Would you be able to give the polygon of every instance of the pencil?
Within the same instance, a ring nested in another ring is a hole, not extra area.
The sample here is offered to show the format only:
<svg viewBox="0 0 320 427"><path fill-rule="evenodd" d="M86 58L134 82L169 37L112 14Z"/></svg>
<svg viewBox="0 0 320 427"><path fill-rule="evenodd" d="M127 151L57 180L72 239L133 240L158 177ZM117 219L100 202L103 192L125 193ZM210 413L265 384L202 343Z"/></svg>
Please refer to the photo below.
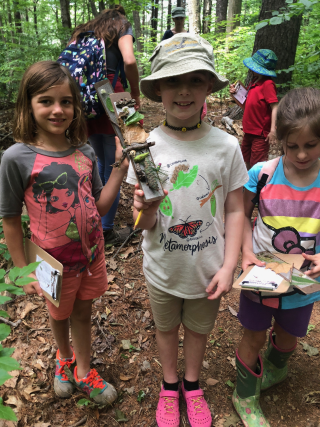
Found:
<svg viewBox="0 0 320 427"><path fill-rule="evenodd" d="M140 210L136 220L134 226L133 230L135 230L140 220L141 216L143 212L143 208L142 210Z"/></svg>

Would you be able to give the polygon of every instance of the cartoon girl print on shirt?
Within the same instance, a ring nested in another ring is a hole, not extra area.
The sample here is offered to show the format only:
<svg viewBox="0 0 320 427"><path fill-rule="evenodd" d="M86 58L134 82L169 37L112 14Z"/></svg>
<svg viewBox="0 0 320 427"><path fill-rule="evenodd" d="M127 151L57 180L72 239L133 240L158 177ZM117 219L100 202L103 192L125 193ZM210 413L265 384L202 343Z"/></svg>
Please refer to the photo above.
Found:
<svg viewBox="0 0 320 427"><path fill-rule="evenodd" d="M71 165L54 162L47 166L38 174L32 187L34 200L40 205L40 219L36 237L41 241L52 241L53 249L45 249L59 261L63 263L67 271L83 269L97 254L97 244L102 237L99 226L100 218L95 207L95 202L91 190L91 180L87 173L81 177ZM90 214L86 207L90 202L94 208Z"/></svg>

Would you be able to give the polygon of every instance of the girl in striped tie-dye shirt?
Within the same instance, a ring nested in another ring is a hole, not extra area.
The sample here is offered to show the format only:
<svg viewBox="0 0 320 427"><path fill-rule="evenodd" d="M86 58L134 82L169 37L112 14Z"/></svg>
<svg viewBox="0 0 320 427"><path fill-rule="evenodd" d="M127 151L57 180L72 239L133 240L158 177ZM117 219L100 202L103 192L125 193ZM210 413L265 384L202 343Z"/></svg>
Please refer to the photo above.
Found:
<svg viewBox="0 0 320 427"><path fill-rule="evenodd" d="M303 88L290 91L280 102L277 114L277 140L282 141L284 154L280 159L270 181L262 188L259 198L259 213L253 232L251 226L251 217L254 206L252 200L258 191L259 175L265 162L256 164L249 172L250 179L245 186L244 199L246 218L242 248L242 269L247 268L250 264L263 265L254 254L263 251L293 254L302 254L305 259L305 267L310 267L306 273L310 278L317 279L320 275L320 91L312 88ZM260 389L264 390L284 380L287 375L287 361L297 346L297 337L305 337L314 302L320 300L320 292L307 295L299 294L295 288L290 287L287 293L275 296L265 292L242 291L240 299L239 319L244 328L244 333L236 355L238 375L237 386L233 396L233 403L244 425L248 427L270 426L262 412L259 403ZM269 336L269 344L262 361L259 353L265 343L267 331L274 316L274 323Z"/></svg>

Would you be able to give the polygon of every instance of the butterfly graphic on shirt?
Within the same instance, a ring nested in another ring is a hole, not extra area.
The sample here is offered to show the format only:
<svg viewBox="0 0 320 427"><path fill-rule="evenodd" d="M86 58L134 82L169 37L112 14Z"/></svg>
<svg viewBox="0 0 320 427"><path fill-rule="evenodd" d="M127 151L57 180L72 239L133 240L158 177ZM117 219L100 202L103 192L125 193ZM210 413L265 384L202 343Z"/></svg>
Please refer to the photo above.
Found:
<svg viewBox="0 0 320 427"><path fill-rule="evenodd" d="M185 239L191 236L191 237L196 235L203 222L202 220L198 220L187 222L190 217L191 216L189 216L186 221L185 221L181 219L179 220L185 222L182 224L178 224L173 226L168 229L169 232L175 234L180 237L180 238Z"/></svg>

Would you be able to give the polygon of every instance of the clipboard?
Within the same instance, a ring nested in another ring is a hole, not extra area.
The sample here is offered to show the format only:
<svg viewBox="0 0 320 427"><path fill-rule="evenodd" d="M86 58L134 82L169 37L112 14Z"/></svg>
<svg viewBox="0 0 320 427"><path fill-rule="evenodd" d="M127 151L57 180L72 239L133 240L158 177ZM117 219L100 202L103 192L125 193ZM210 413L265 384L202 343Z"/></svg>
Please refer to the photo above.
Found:
<svg viewBox="0 0 320 427"><path fill-rule="evenodd" d="M57 307L59 307L60 302L61 290L62 286L63 266L62 264L44 250L27 238L25 240L25 254L27 263L29 264L33 262L39 261L39 259L43 260L48 270L51 271L51 277L48 277L48 281L44 280L46 276L45 271L40 280L37 274L37 269L41 267L41 263L37 268L35 272L44 295L51 303ZM49 283L50 281L50 284L55 291L51 294L42 287L48 287Z"/></svg>
<svg viewBox="0 0 320 427"><path fill-rule="evenodd" d="M237 81L235 85L236 91L237 92L233 94L233 93L230 94L238 106L240 106L244 111L245 107L244 105L247 97L248 91L245 86L241 81Z"/></svg>

